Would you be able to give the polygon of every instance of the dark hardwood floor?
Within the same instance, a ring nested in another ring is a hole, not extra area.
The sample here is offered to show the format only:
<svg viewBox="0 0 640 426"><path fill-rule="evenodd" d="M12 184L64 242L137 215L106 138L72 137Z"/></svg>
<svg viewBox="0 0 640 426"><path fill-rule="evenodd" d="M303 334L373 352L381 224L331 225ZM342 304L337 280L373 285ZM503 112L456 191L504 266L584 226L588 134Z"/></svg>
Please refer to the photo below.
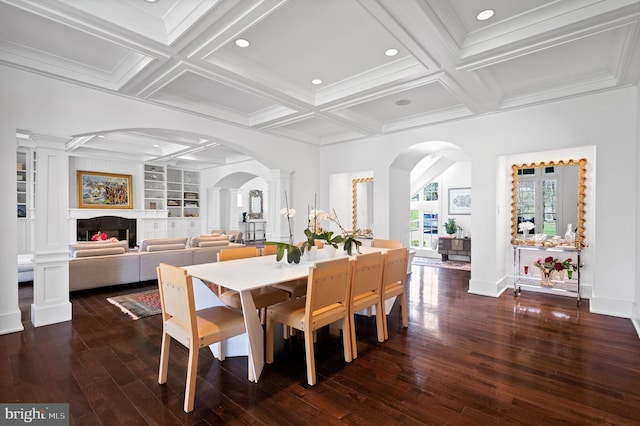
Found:
<svg viewBox="0 0 640 426"><path fill-rule="evenodd" d="M189 415L182 411L186 371L187 351L177 343L172 344L168 384L158 385L157 376L161 327L160 315L134 321L106 301L108 296L141 290L142 285L126 286L72 294L73 321L34 329L28 318L33 288L22 285L20 295L25 331L0 337L0 402L70 402L71 424L82 425L118 424L126 425L319 424L388 425L392 424L467 425L640 424L640 341L629 320L589 313L588 300L578 309L573 298L524 292L516 299L509 291L497 299L467 294L469 272L414 266L410 281L409 329L402 329L397 305L389 318L390 339L381 345L376 341L374 318L357 318L359 357L348 365L342 360L340 338L328 332L319 333L317 347L317 386L306 386L303 341L289 341L277 352L274 365L267 365L258 384L247 381L247 357L228 358L219 363L207 349L200 352L195 410Z"/></svg>

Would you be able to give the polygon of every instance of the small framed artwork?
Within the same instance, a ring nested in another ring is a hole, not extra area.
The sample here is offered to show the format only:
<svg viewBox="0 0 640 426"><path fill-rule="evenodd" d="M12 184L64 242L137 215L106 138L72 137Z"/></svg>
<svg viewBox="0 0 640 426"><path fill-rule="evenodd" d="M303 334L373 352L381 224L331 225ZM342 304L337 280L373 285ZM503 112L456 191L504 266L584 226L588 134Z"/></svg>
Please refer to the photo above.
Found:
<svg viewBox="0 0 640 426"><path fill-rule="evenodd" d="M471 214L471 188L449 188L449 215L467 215Z"/></svg>
<svg viewBox="0 0 640 426"><path fill-rule="evenodd" d="M131 175L127 175L99 172L77 171L77 186L78 208L96 208L133 209L132 190L132 179Z"/></svg>

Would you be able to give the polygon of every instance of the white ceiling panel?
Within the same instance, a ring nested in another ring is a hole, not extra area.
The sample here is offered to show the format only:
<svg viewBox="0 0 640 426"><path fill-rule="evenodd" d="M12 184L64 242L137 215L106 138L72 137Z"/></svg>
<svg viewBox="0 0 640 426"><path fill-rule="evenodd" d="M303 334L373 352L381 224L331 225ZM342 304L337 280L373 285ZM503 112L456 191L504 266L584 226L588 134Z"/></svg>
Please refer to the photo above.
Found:
<svg viewBox="0 0 640 426"><path fill-rule="evenodd" d="M324 145L528 105L639 83L640 74L640 0L429 0L161 0L153 4L140 0L0 0L0 62L9 65L176 109L287 138L293 142ZM129 130L95 129L106 139L81 135L70 143L68 149L79 152L127 151L127 155L162 162L184 162L192 167L213 167L247 157L213 135L181 135L159 129ZM496 10L493 19L476 21L478 11L488 8ZM248 48L240 48L233 42L240 37L251 42ZM388 48L398 48L397 56L384 56ZM323 81L318 86L310 83L315 77Z"/></svg>

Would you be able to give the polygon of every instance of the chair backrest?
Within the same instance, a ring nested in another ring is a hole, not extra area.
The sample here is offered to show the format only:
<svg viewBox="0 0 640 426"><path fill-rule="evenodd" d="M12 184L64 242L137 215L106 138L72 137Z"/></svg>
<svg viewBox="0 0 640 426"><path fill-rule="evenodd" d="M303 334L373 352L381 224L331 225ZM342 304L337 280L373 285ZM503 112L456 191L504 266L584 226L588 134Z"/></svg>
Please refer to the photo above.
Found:
<svg viewBox="0 0 640 426"><path fill-rule="evenodd" d="M383 282L383 289L390 284L400 283L404 284L406 280L408 256L408 249L404 248L398 248L396 249L392 249L388 251L384 255Z"/></svg>
<svg viewBox="0 0 640 426"><path fill-rule="evenodd" d="M305 317L307 321L319 310L335 304L340 304L346 307L345 303L349 296L349 286L350 262L348 257L346 257L318 263L310 269L307 286Z"/></svg>
<svg viewBox="0 0 640 426"><path fill-rule="evenodd" d="M164 323L171 322L173 330L177 326L186 337L190 336L193 342L197 342L197 336L198 332L197 328L196 311L192 281L192 276L187 274L187 270L161 262L157 268L158 281L161 303L163 319ZM173 336L183 343L179 336Z"/></svg>
<svg viewBox="0 0 640 426"><path fill-rule="evenodd" d="M367 292L372 292L379 294L381 289L383 265L383 255L379 252L374 252L370 253L357 255L351 263L352 268L351 279L351 301L357 296Z"/></svg>
<svg viewBox="0 0 640 426"><path fill-rule="evenodd" d="M403 246L402 242L399 240L390 240L378 239L374 239L371 243L371 247L386 248L393 249L398 248L402 248Z"/></svg>
<svg viewBox="0 0 640 426"><path fill-rule="evenodd" d="M256 257L260 255L258 247L241 247L229 249L224 249L220 250L217 254L217 261L225 261L245 258Z"/></svg>
<svg viewBox="0 0 640 426"><path fill-rule="evenodd" d="M274 255L277 253L278 247L279 246L271 244L267 244L263 246L262 250L262 254L263 256L270 255Z"/></svg>

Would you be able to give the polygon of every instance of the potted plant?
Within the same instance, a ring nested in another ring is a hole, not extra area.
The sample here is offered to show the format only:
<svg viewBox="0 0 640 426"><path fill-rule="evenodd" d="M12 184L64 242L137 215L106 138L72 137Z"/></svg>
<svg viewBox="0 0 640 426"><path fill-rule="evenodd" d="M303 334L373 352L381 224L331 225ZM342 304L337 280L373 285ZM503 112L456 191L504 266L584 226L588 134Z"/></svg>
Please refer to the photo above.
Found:
<svg viewBox="0 0 640 426"><path fill-rule="evenodd" d="M454 218L449 218L447 222L445 224L445 230L447 234L452 235L456 233L458 229L458 227Z"/></svg>

